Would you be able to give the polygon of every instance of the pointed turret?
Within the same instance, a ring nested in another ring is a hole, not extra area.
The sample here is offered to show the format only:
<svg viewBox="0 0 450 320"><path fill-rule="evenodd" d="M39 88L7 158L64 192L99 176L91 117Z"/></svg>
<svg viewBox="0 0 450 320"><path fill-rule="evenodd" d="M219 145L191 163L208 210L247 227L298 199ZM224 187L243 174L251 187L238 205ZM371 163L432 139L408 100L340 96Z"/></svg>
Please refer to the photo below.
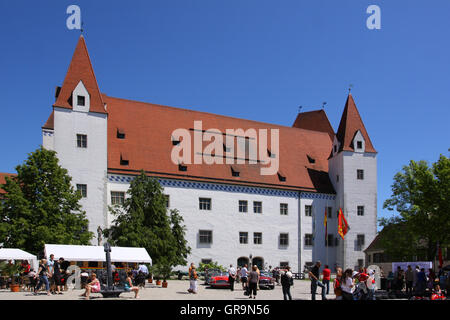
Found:
<svg viewBox="0 0 450 320"><path fill-rule="evenodd" d="M89 94L89 112L106 113L105 106L98 86L89 55L83 35L80 36L80 37L74 53L68 70L62 86L59 92L55 104L52 106L62 108L73 109L73 104L72 93L79 84L81 82L86 90Z"/></svg>
<svg viewBox="0 0 450 320"><path fill-rule="evenodd" d="M369 136L366 130L351 93L349 93L346 103L344 111L340 122L336 137L340 144L339 151L356 151L356 147L354 144L355 137L359 131L364 140L365 144L365 152L376 153Z"/></svg>

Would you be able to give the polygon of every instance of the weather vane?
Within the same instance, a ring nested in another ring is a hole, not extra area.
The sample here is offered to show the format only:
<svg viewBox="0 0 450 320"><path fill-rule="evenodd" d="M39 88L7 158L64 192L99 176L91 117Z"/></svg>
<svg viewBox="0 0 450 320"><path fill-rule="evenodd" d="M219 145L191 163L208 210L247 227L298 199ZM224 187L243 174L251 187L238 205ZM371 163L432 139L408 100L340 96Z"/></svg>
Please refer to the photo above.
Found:
<svg viewBox="0 0 450 320"><path fill-rule="evenodd" d="M350 84L349 87L349 92L350 94L353 87L353 84Z"/></svg>
<svg viewBox="0 0 450 320"><path fill-rule="evenodd" d="M303 106L299 106L298 108L298 112L301 113L301 108L302 110Z"/></svg>
<svg viewBox="0 0 450 320"><path fill-rule="evenodd" d="M326 104L327 104L327 102L323 102L322 105L322 109L324 109Z"/></svg>
<svg viewBox="0 0 450 320"><path fill-rule="evenodd" d="M84 27L84 23L82 20L81 25L80 31L82 35L84 31L83 25Z"/></svg>

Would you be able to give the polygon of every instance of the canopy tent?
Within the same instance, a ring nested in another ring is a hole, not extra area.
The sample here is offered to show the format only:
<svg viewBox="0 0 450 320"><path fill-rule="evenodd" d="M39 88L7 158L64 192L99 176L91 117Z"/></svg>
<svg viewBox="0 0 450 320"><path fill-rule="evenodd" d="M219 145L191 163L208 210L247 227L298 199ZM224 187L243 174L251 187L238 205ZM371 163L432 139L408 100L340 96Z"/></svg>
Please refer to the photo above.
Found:
<svg viewBox="0 0 450 320"><path fill-rule="evenodd" d="M50 254L54 254L54 258L58 259L61 257L68 261L106 261L105 251L103 246L66 245L45 244L45 254L48 258ZM111 261L114 262L139 263L152 263L152 260L145 248L127 247L111 247Z"/></svg>
<svg viewBox="0 0 450 320"><path fill-rule="evenodd" d="M0 250L0 260L28 260L31 266L34 270L37 270L38 265L37 258L36 256L29 253L20 249L12 248L3 248L1 249Z"/></svg>

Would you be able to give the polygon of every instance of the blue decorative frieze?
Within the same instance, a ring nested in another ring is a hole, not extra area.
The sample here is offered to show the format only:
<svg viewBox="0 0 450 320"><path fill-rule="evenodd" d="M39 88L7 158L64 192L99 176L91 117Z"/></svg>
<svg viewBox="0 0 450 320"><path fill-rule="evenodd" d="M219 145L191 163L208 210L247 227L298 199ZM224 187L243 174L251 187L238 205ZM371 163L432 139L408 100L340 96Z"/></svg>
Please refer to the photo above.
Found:
<svg viewBox="0 0 450 320"><path fill-rule="evenodd" d="M54 132L53 131L49 131L43 130L43 135L46 136L50 136L50 137L54 135Z"/></svg>
<svg viewBox="0 0 450 320"><path fill-rule="evenodd" d="M183 180L163 179L158 179L159 183L164 187L184 188L197 189L229 192L254 194L274 196L278 196L295 198L299 198L299 193L295 191L281 190L279 189L263 188L227 184L207 183ZM135 178L131 176L113 175L108 175L108 181L111 182L129 183Z"/></svg>
<svg viewBox="0 0 450 320"><path fill-rule="evenodd" d="M335 200L335 195L318 193L302 192L300 195L301 198L312 199L316 199L331 200Z"/></svg>

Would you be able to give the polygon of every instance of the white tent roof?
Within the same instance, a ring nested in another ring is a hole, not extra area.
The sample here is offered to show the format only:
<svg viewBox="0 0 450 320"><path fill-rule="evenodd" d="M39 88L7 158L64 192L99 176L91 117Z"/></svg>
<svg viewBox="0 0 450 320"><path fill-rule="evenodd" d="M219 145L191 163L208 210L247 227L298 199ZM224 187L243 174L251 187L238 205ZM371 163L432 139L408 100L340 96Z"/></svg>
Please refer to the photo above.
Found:
<svg viewBox="0 0 450 320"><path fill-rule="evenodd" d="M45 254L48 258L53 253L56 259L62 257L68 261L106 261L106 258L103 246L66 245L45 244ZM145 248L125 247L111 247L111 262L146 263L152 263L152 260Z"/></svg>
<svg viewBox="0 0 450 320"><path fill-rule="evenodd" d="M10 248L4 248L0 249L0 260L12 260L10 259L17 260L26 260L30 261L35 260L38 258L36 256L29 253L20 249Z"/></svg>

